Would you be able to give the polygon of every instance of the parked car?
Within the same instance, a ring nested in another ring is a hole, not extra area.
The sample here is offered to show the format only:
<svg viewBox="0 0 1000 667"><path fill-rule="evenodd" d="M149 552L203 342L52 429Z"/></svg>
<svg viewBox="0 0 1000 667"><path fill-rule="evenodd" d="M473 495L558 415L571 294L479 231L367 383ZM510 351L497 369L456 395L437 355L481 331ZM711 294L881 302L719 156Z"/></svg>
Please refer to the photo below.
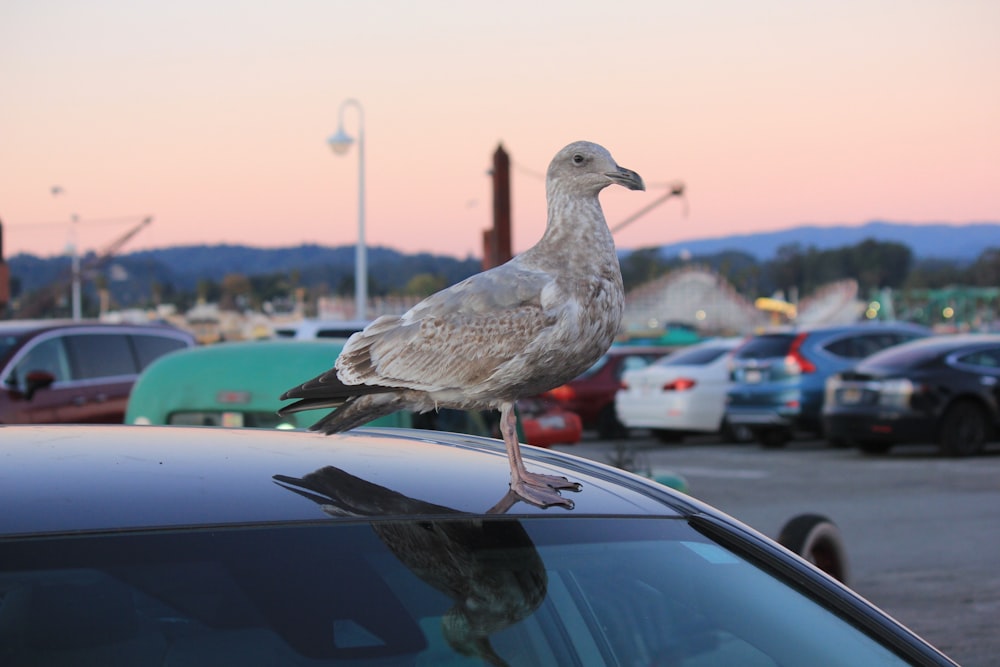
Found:
<svg viewBox="0 0 1000 667"><path fill-rule="evenodd" d="M1000 424L1000 335L968 334L940 336L904 344L873 355L850 369L834 375L827 382L823 416L828 437L843 439L870 453L884 453L897 443L937 443L943 453L952 456L965 456L980 453L986 443L996 438Z"/></svg>
<svg viewBox="0 0 1000 667"><path fill-rule="evenodd" d="M273 328L274 336L278 338L286 338L302 340L310 340L319 338L348 339L353 333L363 330L371 321L363 321L320 319L307 318L300 320L278 325Z"/></svg>
<svg viewBox="0 0 1000 667"><path fill-rule="evenodd" d="M886 348L930 335L930 329L913 324L892 322L783 330L764 333L751 338L733 352L731 376L733 383L727 393L726 420L733 426L744 426L750 429L757 440L765 446L783 446L798 430L819 434L822 428L821 413L825 381L832 374L848 368L862 359Z"/></svg>
<svg viewBox="0 0 1000 667"><path fill-rule="evenodd" d="M84 321L40 320L0 321L0 423L121 423L130 391L139 373L162 355L196 345L192 334L169 326L108 324Z"/></svg>
<svg viewBox="0 0 1000 667"><path fill-rule="evenodd" d="M184 351L153 364L138 378L127 406L124 423L154 425L188 425L292 429L308 427L321 416L321 411L278 415L277 410L287 403L278 398L288 388L331 366L343 348L343 340L296 340L280 339L221 343ZM443 409L419 415L401 411L379 418L372 424L383 426L415 427L491 436L496 425L494 415ZM576 415L566 415L556 407L536 416L522 414L520 426L523 442L547 446L558 443L572 444L572 427L580 423ZM561 423L554 417L565 417Z"/></svg>
<svg viewBox="0 0 1000 667"><path fill-rule="evenodd" d="M517 400L516 408L522 427L525 443L541 447L549 447L562 444L567 445L577 444L581 439L583 430L581 419L577 414L564 409L553 401L542 397Z"/></svg>
<svg viewBox="0 0 1000 667"><path fill-rule="evenodd" d="M513 504L503 443L471 436L396 429L365 428L328 437L299 431L81 425L36 427L4 426L1 476L0 561L0 663L8 667L54 664L103 665L570 665L955 665L948 658L846 587L784 548L724 514L666 487L597 463L529 447L523 448L528 467L580 481L575 511Z"/></svg>
<svg viewBox="0 0 1000 667"><path fill-rule="evenodd" d="M344 346L342 341L260 340L255 341L229 342L195 348L163 359L153 364L138 378L127 407L124 423L150 425L188 425L290 429L308 427L323 413L313 412L278 415L277 410L287 403L278 399L285 390L331 366ZM411 426L410 413L400 412L376 420L375 425L394 426Z"/></svg>
<svg viewBox="0 0 1000 667"><path fill-rule="evenodd" d="M735 436L724 419L726 392L730 384L729 354L745 339L741 338L710 339L679 350L661 358L645 368L625 372L622 378L621 387L615 397L616 415L625 428L649 428L661 440L667 442L675 441L688 434L725 432L726 438Z"/></svg>
<svg viewBox="0 0 1000 667"><path fill-rule="evenodd" d="M576 378L543 394L564 408L579 415L585 429L595 429L602 438L625 437L628 433L617 417L614 404L615 396L621 385L621 378L626 371L643 368L659 358L671 352L674 348L659 346L642 346L614 345L589 369Z"/></svg>

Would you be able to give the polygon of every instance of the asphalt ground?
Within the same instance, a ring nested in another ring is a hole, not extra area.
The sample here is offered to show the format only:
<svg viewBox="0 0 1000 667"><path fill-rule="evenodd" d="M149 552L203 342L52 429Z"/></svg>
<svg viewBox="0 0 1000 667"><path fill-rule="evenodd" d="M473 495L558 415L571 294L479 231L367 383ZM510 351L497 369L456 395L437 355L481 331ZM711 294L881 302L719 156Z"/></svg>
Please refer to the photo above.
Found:
<svg viewBox="0 0 1000 667"><path fill-rule="evenodd" d="M782 449L765 449L755 444L724 443L713 437L690 438L681 443L666 445L641 433L624 441L601 441L586 437L581 444L554 448L610 464L630 459L634 469L657 476L672 472L685 478L689 493L774 538L787 520L801 513L827 515L838 526L846 546L851 587L965 667L1000 666L1000 446L992 445L984 456L956 460L940 456L933 447L902 446L876 458L851 449L831 449L822 441L794 441Z"/></svg>

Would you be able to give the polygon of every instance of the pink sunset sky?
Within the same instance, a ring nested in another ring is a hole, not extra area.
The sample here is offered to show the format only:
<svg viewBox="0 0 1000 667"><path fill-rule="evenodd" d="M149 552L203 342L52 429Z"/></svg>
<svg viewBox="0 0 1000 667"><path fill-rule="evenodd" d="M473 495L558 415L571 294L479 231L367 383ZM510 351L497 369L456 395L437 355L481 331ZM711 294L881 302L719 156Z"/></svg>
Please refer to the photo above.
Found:
<svg viewBox="0 0 1000 667"><path fill-rule="evenodd" d="M343 99L357 98L365 110L367 242L403 250L480 256L482 230L491 224L490 156L501 141L511 155L515 252L533 245L545 226L543 172L557 149L579 138L601 143L651 185L645 194L610 188L601 196L611 225L653 201L669 181L682 180L688 188L689 215L672 200L615 235L620 248L634 248L810 224L860 224L873 219L913 222L1000 222L1000 2L989 0L706 1L543 1L243 1L7 0L0 9L0 218L4 225L4 253L61 254L67 247L71 215L78 214L77 239L82 250L103 248L148 214L155 220L129 243L127 250L186 244L240 243L257 246L350 245L357 237L357 146L337 157L327 147ZM344 128L356 137L360 117L348 108Z"/></svg>

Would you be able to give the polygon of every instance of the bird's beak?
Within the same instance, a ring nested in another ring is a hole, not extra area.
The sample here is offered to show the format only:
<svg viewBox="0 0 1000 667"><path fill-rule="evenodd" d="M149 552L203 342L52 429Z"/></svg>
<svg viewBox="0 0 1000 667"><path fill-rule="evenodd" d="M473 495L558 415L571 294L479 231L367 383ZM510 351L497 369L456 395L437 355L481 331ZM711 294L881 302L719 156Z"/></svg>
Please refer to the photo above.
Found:
<svg viewBox="0 0 1000 667"><path fill-rule="evenodd" d="M639 174L631 170L619 166L616 172L608 172L604 174L614 182L623 186L631 190L646 190L643 181Z"/></svg>

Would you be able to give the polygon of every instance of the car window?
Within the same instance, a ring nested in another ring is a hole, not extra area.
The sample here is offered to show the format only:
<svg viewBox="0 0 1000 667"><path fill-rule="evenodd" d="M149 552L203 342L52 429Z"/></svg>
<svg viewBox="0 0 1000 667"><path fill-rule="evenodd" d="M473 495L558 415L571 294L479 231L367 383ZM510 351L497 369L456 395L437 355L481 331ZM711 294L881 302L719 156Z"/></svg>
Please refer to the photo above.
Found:
<svg viewBox="0 0 1000 667"><path fill-rule="evenodd" d="M236 428L287 428L306 427L316 419L311 416L303 418L298 415L291 415L281 416L275 411L200 410L186 410L173 412L166 418L166 423L172 425L205 426Z"/></svg>
<svg viewBox="0 0 1000 667"><path fill-rule="evenodd" d="M701 347L696 349L683 350L658 360L655 365L664 367L680 365L706 365L714 361L729 351L732 348L720 347Z"/></svg>
<svg viewBox="0 0 1000 667"><path fill-rule="evenodd" d="M140 334L135 334L130 336L135 349L136 357L140 371L145 369L151 362L167 353L188 347L182 340L167 336Z"/></svg>
<svg viewBox="0 0 1000 667"><path fill-rule="evenodd" d="M956 361L967 365L978 366L989 369L995 369L1000 368L1000 348L988 349L979 350L957 357Z"/></svg>
<svg viewBox="0 0 1000 667"><path fill-rule="evenodd" d="M735 351L734 357L738 359L758 359L782 357L787 356L795 336L791 334L773 334L756 336L745 343Z"/></svg>
<svg viewBox="0 0 1000 667"><path fill-rule="evenodd" d="M21 336L17 335L0 335L0 360L5 359L10 352L21 340Z"/></svg>
<svg viewBox="0 0 1000 667"><path fill-rule="evenodd" d="M57 382L71 380L70 366L62 337L50 337L33 344L29 343L23 356L16 365L10 378L17 383L23 383L28 373L35 371L44 371L52 374Z"/></svg>
<svg viewBox="0 0 1000 667"><path fill-rule="evenodd" d="M309 523L281 526L145 531L4 541L0 572L5 626L18 630L3 642L3 656L38 665L71 654L76 664L106 664L106 656L127 653L131 665L197 664L202 665L247 664L246 656L266 656L268 664L379 666L389 664L469 666L494 665L746 665L756 667L802 664L891 666L905 664L884 646L789 584L701 534L683 519L435 519ZM316 502L319 517L324 498L303 492L303 502Z"/></svg>
<svg viewBox="0 0 1000 667"><path fill-rule="evenodd" d="M823 346L827 352L842 357L852 359L861 359L908 340L912 337L890 332L876 332L851 335L831 342Z"/></svg>
<svg viewBox="0 0 1000 667"><path fill-rule="evenodd" d="M123 334L76 334L64 336L70 359L74 379L88 379L132 375L138 372L127 337Z"/></svg>
<svg viewBox="0 0 1000 667"><path fill-rule="evenodd" d="M622 361L617 371L617 374L619 378L627 371L638 370L646 367L650 364L650 360L646 357L638 355L626 356Z"/></svg>

